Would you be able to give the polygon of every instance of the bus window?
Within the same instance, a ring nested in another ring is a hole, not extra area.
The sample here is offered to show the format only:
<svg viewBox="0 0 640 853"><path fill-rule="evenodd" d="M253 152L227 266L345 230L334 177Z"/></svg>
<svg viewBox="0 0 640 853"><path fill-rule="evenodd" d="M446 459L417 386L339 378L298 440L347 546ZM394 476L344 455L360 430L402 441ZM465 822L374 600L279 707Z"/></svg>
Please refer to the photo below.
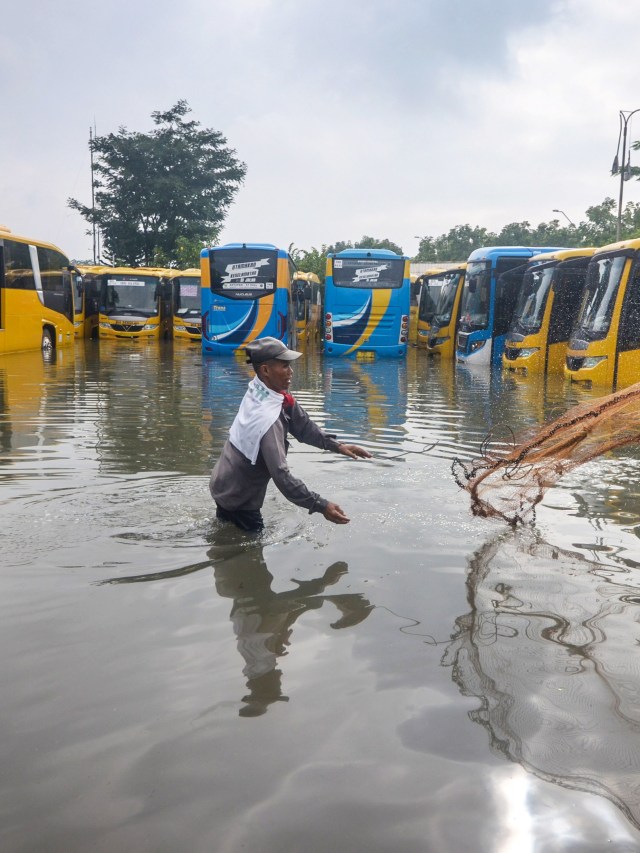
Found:
<svg viewBox="0 0 640 853"><path fill-rule="evenodd" d="M640 350L640 263L636 262L632 275L626 288L618 340L618 351Z"/></svg>
<svg viewBox="0 0 640 853"><path fill-rule="evenodd" d="M610 325L618 289L626 260L625 255L618 255L613 258L607 256L593 260L589 267L582 305L577 320L576 330L583 334L586 340L594 340L606 337Z"/></svg>

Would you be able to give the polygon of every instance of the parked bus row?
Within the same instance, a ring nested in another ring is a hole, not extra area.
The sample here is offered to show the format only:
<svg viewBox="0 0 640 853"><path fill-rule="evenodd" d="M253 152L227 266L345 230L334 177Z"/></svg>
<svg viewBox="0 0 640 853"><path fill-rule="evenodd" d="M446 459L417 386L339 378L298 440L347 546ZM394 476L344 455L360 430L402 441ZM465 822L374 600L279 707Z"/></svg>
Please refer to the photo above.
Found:
<svg viewBox="0 0 640 853"><path fill-rule="evenodd" d="M408 258L386 250L350 249L328 256L324 289L314 274L297 272L289 253L273 245L238 243L202 250L200 269L179 270L75 265L55 246L14 234L0 225L0 352L71 345L75 336L153 340L166 336L201 341L205 354L233 353L260 336L272 335L294 347L321 335L326 356L350 356L364 360L381 356L404 357L409 342L412 289ZM629 240L599 248L565 249L557 247L488 247L474 250L465 263L427 272L414 282L417 346L467 365L497 365L529 373L563 373L572 380L617 387L640 380L640 240Z"/></svg>
<svg viewBox="0 0 640 853"><path fill-rule="evenodd" d="M425 276L419 299L418 346L462 364L497 366L530 374L547 373L564 374L569 380L611 387L621 387L640 381L640 240L635 239L596 248L567 249L547 247L530 248L491 247L475 250L466 263L444 271L433 271ZM431 283L440 285L440 294L435 305L431 295Z"/></svg>

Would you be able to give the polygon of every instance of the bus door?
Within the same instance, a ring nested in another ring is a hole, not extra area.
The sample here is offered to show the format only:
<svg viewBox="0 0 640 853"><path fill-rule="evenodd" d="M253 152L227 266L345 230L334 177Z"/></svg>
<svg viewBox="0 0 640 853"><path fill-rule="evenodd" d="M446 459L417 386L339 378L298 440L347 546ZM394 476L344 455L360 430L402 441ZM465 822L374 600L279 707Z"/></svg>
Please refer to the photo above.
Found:
<svg viewBox="0 0 640 853"><path fill-rule="evenodd" d="M616 363L614 379L614 387L621 388L640 381L640 258L637 255L630 272L625 290L618 333L616 353Z"/></svg>
<svg viewBox="0 0 640 853"><path fill-rule="evenodd" d="M552 284L551 305L546 342L546 373L562 374L565 362L567 346L584 289L589 257L583 257L561 262L556 268Z"/></svg>

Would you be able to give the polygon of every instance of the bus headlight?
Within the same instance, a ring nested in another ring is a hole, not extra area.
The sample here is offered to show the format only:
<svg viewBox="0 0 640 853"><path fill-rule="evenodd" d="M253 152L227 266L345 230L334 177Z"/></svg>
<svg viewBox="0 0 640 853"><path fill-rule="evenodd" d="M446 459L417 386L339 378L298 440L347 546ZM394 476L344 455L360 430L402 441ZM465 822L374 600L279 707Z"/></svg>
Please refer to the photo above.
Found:
<svg viewBox="0 0 640 853"><path fill-rule="evenodd" d="M592 368L596 366L603 361L607 360L607 356L596 356L592 357L586 357L583 362L582 367L587 369Z"/></svg>
<svg viewBox="0 0 640 853"><path fill-rule="evenodd" d="M430 343L431 346L441 346L450 340L450 336L444 336L440 337L437 337L431 340Z"/></svg>
<svg viewBox="0 0 640 853"><path fill-rule="evenodd" d="M531 348L523 348L515 350L516 358L527 358L539 351L540 347L533 347Z"/></svg>
<svg viewBox="0 0 640 853"><path fill-rule="evenodd" d="M485 345L486 341L484 340L478 340L480 341L476 341L472 342L469 348L470 354L479 350Z"/></svg>
<svg viewBox="0 0 640 853"><path fill-rule="evenodd" d="M142 330L150 330L148 331L154 330L158 328L158 324L145 324L142 328Z"/></svg>
<svg viewBox="0 0 640 853"><path fill-rule="evenodd" d="M74 327L77 328L83 325L82 321L75 321L74 323Z"/></svg>
<svg viewBox="0 0 640 853"><path fill-rule="evenodd" d="M176 325L175 327L174 325L174 330L177 331L183 332L186 331L186 327L182 325Z"/></svg>
<svg viewBox="0 0 640 853"><path fill-rule="evenodd" d="M102 321L99 323L99 327L102 328L109 329L111 328L111 324L107 322Z"/></svg>

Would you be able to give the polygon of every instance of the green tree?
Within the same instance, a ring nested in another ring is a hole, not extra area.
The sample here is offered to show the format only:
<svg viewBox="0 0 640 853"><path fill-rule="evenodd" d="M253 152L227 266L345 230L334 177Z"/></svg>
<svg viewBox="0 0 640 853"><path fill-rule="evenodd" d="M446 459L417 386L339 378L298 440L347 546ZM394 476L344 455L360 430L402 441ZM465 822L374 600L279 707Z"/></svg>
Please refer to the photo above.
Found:
<svg viewBox="0 0 640 853"><path fill-rule="evenodd" d="M101 230L104 249L115 263L130 265L152 265L157 263L192 266L197 264L200 249L206 244L215 244L228 210L246 174L246 167L227 144L226 138L218 131L200 127L200 123L185 117L192 111L185 100L180 100L168 111L151 113L155 128L150 133L130 132L122 126L116 133L94 138L91 144L95 160L94 174L95 210L74 199L68 199L68 205Z"/></svg>
<svg viewBox="0 0 640 853"><path fill-rule="evenodd" d="M291 254L299 271L315 273L322 283L325 277L327 248L324 244L320 249L313 247L308 250L292 249Z"/></svg>
<svg viewBox="0 0 640 853"><path fill-rule="evenodd" d="M379 239L367 236L363 236L360 241L355 243L355 248L362 249L384 249L392 251L400 255L404 254L403 249L398 245L388 239Z"/></svg>

